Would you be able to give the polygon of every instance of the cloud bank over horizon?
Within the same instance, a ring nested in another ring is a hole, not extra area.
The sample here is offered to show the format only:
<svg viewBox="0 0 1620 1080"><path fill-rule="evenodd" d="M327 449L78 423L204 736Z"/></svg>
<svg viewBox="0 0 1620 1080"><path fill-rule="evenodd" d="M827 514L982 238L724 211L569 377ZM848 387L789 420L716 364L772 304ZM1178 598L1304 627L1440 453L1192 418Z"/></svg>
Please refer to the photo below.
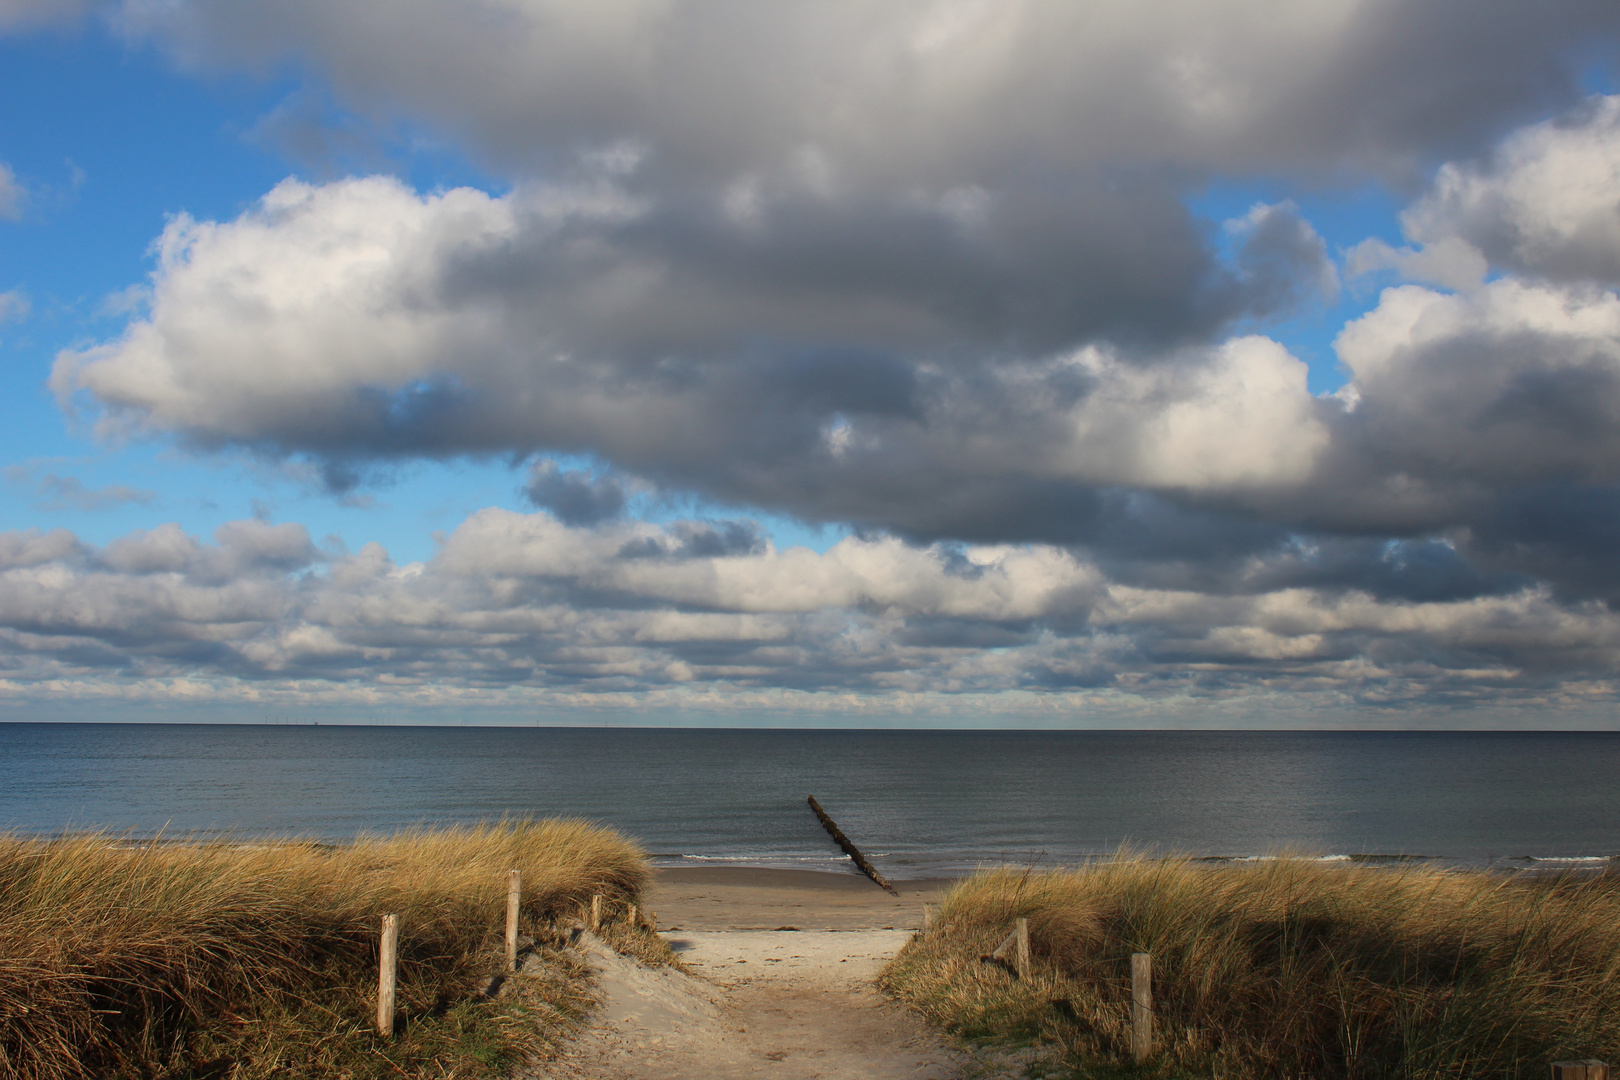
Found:
<svg viewBox="0 0 1620 1080"><path fill-rule="evenodd" d="M376 543L355 553L317 548L302 526L249 520L227 524L207 543L166 524L95 548L65 531L0 534L0 642L8 659L0 694L17 702L44 686L56 694L182 702L200 685L236 685L225 701L296 698L317 683L346 688L355 703L451 699L527 688L536 702L636 696L702 686L764 709L807 693L873 698L873 711L955 695L990 696L1016 691L1066 696L1077 706L1113 693L1220 700L1320 692L1377 711L1424 705L1574 705L1613 675L1620 616L1604 605L1564 603L1530 580L1479 582L1449 548L1431 542L1384 548L1377 581L1359 564L1366 552L1294 549L1247 561L1219 590L1127 585L1070 549L1043 545L914 547L894 538L845 538L822 555L803 547L779 550L741 521L564 525L551 516L489 509L465 521L430 562L396 565Z"/></svg>
<svg viewBox="0 0 1620 1080"><path fill-rule="evenodd" d="M729 4L661 2L286 5L275 13L205 0L157 5L127 0L94 16L202 78L295 64L378 131L405 119L460 147L500 184L423 189L393 174L287 178L231 218L172 217L155 242L149 292L119 332L59 352L49 382L61 406L111 443L154 438L190 452L310 466L341 496L409 462L508 461L533 513L483 509L445 536L432 560L396 567L381 546L316 547L301 524L232 523L209 544L166 524L96 547L64 531L0 533L0 694L196 678L364 693L398 687L634 696L698 687L723 694L901 697L1012 694L1338 702L1353 710L1610 707L1620 684L1620 99L1581 87L1591 48L1620 39L1620 8L1570 1L1478 18L1467 3L1343 0L1284 12L1269 4L975 2ZM1325 192L1370 188L1396 200L1401 234L1334 247L1307 208ZM1334 305L1346 290L1375 297L1332 337L1340 384L1313 392L1310 365L1277 328ZM826 553L774 544L761 516L852 530ZM1194 211L1202 192L1226 182L1274 191L1221 221ZM646 520L659 498L721 508L687 520Z"/></svg>

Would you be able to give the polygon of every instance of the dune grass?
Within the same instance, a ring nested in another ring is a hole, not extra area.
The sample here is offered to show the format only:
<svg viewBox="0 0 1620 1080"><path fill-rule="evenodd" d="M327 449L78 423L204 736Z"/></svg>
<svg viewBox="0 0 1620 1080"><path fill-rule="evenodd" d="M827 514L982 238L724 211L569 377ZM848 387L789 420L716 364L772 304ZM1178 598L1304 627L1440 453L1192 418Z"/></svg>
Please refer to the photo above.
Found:
<svg viewBox="0 0 1620 1080"><path fill-rule="evenodd" d="M970 877L948 892L932 925L901 952L882 976L888 989L965 1038L1009 1045L1046 1044L1072 1075L1260 1077L1545 1077L1550 1061L1574 1058L1620 1059L1620 883L1610 876L1537 882L1435 869L1349 867L1296 858L1217 868L1189 861L1125 858L1093 869L1044 873L999 870ZM1140 1069L1129 1060L1129 957L1134 952L1152 953L1157 1054ZM1019 916L1029 919L1034 964L1027 983L982 960Z"/></svg>
<svg viewBox="0 0 1620 1080"><path fill-rule="evenodd" d="M575 916L594 892L632 901L649 881L644 853L616 833L577 821L522 821L367 838L341 846L291 842L252 844L170 842L138 845L100 834L49 842L0 838L0 1075L21 1080L60 1080L85 1076L177 1078L488 1076L539 1054L574 1028L591 1003L588 972L568 951L553 947L547 926ZM508 870L523 871L523 925L536 942L523 973L490 999L477 993L500 969ZM397 1035L388 1041L373 1033L380 916L392 912L401 916Z"/></svg>

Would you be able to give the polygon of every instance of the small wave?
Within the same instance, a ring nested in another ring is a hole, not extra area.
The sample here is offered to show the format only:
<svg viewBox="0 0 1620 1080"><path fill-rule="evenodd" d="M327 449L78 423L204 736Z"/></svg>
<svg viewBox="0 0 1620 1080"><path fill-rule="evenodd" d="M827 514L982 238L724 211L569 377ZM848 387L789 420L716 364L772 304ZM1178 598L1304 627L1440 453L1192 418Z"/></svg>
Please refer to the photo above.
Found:
<svg viewBox="0 0 1620 1080"><path fill-rule="evenodd" d="M1426 861L1441 858L1437 856L1405 853L1397 854L1357 853L1348 856L1348 859L1359 864L1376 865Z"/></svg>
<svg viewBox="0 0 1620 1080"><path fill-rule="evenodd" d="M1522 860L1534 863L1587 864L1604 863L1611 861L1614 857L1608 856L1521 856Z"/></svg>
<svg viewBox="0 0 1620 1080"><path fill-rule="evenodd" d="M1196 857L1194 861L1221 863L1253 863L1294 859L1323 863L1376 863L1412 861L1433 858L1432 856L1414 855L1390 855L1355 853L1350 854L1336 853L1316 856L1300 856L1265 854L1235 855L1209 855Z"/></svg>
<svg viewBox="0 0 1620 1080"><path fill-rule="evenodd" d="M1287 860L1297 858L1297 856L1261 854L1257 855L1236 856L1226 857L1229 861L1246 862L1258 862ZM1302 861L1327 862L1354 861L1358 856L1341 854L1332 854L1320 856L1304 856Z"/></svg>

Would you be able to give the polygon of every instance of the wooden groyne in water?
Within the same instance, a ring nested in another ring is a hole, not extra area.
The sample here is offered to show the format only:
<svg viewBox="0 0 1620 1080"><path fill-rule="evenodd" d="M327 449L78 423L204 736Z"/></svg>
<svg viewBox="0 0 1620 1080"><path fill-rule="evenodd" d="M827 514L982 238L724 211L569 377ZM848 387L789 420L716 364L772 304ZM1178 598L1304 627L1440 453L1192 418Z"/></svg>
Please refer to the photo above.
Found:
<svg viewBox="0 0 1620 1080"><path fill-rule="evenodd" d="M808 803L822 825L840 847L852 860L859 869L875 883L893 895L898 895L897 891L876 869L811 795L808 799Z"/></svg>

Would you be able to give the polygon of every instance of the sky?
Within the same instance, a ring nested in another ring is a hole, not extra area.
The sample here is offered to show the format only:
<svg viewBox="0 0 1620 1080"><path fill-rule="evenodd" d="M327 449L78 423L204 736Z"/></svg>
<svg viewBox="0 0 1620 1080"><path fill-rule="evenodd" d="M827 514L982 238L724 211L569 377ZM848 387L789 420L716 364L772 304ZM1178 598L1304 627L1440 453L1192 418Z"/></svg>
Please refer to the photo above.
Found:
<svg viewBox="0 0 1620 1080"><path fill-rule="evenodd" d="M1615 728L1620 713L1620 5L1570 0L1479 9L1475 0L1095 0L284 0L0 0L0 719L972 727Z"/></svg>

